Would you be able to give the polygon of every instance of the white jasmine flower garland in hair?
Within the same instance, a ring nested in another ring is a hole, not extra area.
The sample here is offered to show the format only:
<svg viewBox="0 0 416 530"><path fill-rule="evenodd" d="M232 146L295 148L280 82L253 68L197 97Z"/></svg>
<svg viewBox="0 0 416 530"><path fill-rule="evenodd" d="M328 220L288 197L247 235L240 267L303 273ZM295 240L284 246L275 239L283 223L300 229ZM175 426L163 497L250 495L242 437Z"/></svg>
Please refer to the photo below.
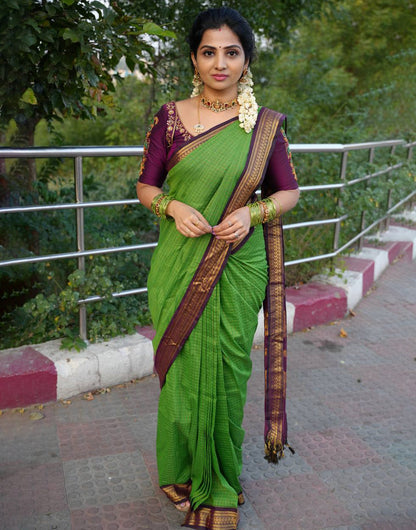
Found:
<svg viewBox="0 0 416 530"><path fill-rule="evenodd" d="M241 79L238 85L238 95L237 100L240 106L239 119L240 123L240 127L244 129L246 133L250 133L255 126L258 113L258 107L252 87L253 85L252 75L249 68L246 74Z"/></svg>

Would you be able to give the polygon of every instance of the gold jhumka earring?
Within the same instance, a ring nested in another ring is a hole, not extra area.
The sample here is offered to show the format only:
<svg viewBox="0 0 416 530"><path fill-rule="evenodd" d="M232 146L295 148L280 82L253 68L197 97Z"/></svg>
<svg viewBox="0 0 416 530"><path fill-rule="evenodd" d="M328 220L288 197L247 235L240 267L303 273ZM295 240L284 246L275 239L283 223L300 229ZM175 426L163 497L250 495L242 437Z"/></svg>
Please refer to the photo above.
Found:
<svg viewBox="0 0 416 530"><path fill-rule="evenodd" d="M196 67L195 66L194 76L192 82L192 83L194 87L191 96L192 97L198 96L202 91L203 89L203 82L199 73Z"/></svg>

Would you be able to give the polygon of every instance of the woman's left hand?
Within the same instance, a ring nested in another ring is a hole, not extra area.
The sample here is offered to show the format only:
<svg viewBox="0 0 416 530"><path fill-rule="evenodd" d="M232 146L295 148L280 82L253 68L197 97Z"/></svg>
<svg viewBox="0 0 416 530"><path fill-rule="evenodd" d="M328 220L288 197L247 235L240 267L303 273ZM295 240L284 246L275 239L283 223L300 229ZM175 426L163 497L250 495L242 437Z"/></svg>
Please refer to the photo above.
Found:
<svg viewBox="0 0 416 530"><path fill-rule="evenodd" d="M249 208L246 206L236 210L230 214L218 225L213 227L213 234L217 239L221 239L229 243L233 243L237 241L241 241L248 234L250 227L250 213Z"/></svg>

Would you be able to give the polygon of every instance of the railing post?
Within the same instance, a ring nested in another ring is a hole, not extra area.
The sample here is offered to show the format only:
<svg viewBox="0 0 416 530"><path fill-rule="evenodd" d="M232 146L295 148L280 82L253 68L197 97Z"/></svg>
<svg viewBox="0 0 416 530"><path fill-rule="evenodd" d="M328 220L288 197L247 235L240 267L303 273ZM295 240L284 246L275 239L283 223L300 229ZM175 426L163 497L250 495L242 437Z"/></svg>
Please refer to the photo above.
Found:
<svg viewBox="0 0 416 530"><path fill-rule="evenodd" d="M83 176L82 157L78 156L74 158L75 187L76 203L83 203ZM84 208L76 208L76 215L77 237L77 251L85 251L84 224ZM85 304L80 304L79 309L79 322L80 338L85 341L87 338L87 329L86 306ZM78 259L78 269L81 271L85 271L85 257L81 255Z"/></svg>
<svg viewBox="0 0 416 530"><path fill-rule="evenodd" d="M366 223L365 219L366 215L366 211L365 210L361 212L361 219L360 232L363 232L365 228ZM369 164L373 164L375 156L375 149L373 146L369 151L369 158L368 160ZM364 243L364 237L360 237L359 241L358 242L358 251L362 251ZM364 187L367 188L367 182L366 180Z"/></svg>
<svg viewBox="0 0 416 530"><path fill-rule="evenodd" d="M413 154L413 145L410 144L408 148L407 159L409 162L412 158Z"/></svg>
<svg viewBox="0 0 416 530"><path fill-rule="evenodd" d="M415 144L415 142L411 143L410 142L407 146L407 162L409 162L412 160L413 156L413 148ZM414 205L414 200L415 199L411 200L409 205L410 209L412 209Z"/></svg>
<svg viewBox="0 0 416 530"><path fill-rule="evenodd" d="M393 189L389 188L387 194L387 210L388 212L392 205L392 190ZM388 230L390 226L390 216L389 216L385 219L384 226L384 230ZM392 146L390 150L390 155L393 156L396 148L396 146ZM390 176L390 172L386 175Z"/></svg>
<svg viewBox="0 0 416 530"><path fill-rule="evenodd" d="M344 151L342 154L340 172L340 179L343 183L345 180L347 166L348 151ZM341 227L341 220L335 224L333 247L334 253L339 247L339 242ZM342 203L341 196L343 190L341 187L339 194L340 194L338 200L337 205L337 209L340 209L342 207Z"/></svg>

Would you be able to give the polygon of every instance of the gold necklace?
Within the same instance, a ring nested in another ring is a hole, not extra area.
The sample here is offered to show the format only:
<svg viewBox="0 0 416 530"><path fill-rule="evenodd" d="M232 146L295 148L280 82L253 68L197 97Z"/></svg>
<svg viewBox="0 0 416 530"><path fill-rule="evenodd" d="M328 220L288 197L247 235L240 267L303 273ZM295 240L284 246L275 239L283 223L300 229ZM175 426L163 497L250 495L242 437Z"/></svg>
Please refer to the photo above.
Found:
<svg viewBox="0 0 416 530"><path fill-rule="evenodd" d="M234 108L238 103L237 98L234 98L233 100L226 102L219 101L218 99L215 101L211 100L204 96L201 96L200 101L203 107L207 108L214 112L222 112Z"/></svg>
<svg viewBox="0 0 416 530"><path fill-rule="evenodd" d="M214 112L222 112L234 108L238 104L237 97L231 101L227 102L220 102L218 99L214 102L205 97L201 95L197 104L197 108L198 122L194 126L194 130L196 134L200 134L206 127L201 123L200 114L200 103L206 108Z"/></svg>

